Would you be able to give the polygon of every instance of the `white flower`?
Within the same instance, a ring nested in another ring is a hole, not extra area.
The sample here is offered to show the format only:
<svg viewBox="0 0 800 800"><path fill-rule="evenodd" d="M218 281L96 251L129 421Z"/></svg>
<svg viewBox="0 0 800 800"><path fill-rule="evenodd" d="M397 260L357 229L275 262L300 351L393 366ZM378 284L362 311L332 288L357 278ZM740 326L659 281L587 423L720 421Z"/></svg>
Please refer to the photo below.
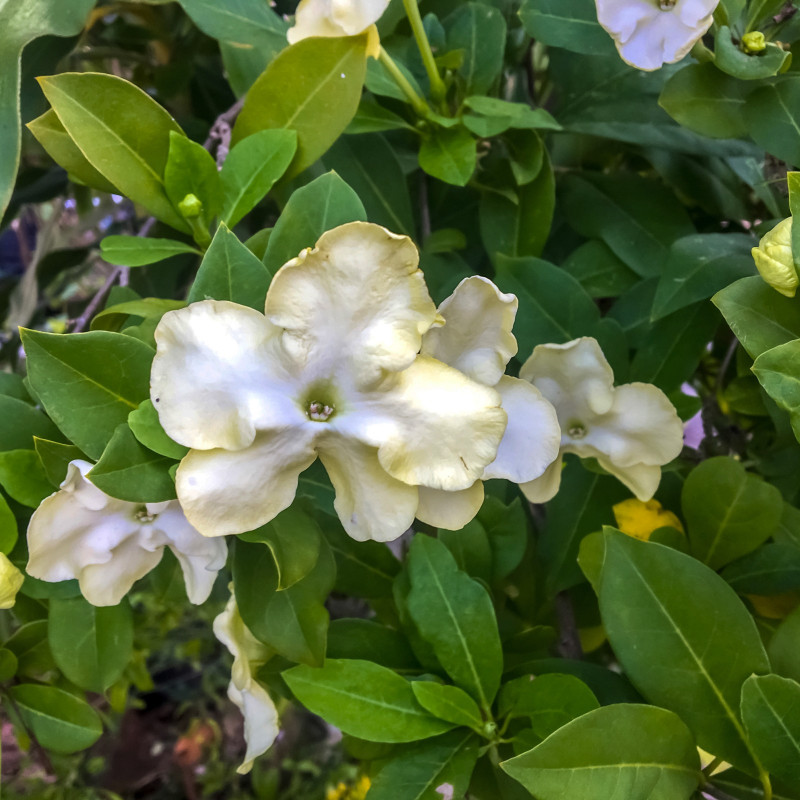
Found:
<svg viewBox="0 0 800 800"><path fill-rule="evenodd" d="M242 712L244 719L244 734L247 747L244 763L236 770L242 775L251 770L254 759L268 750L276 739L279 731L277 709L265 689L254 679L254 674L260 666L268 661L273 654L268 647L256 639L243 622L232 593L224 611L213 621L213 631L218 640L223 643L234 657L231 680L228 690L228 697Z"/></svg>
<svg viewBox="0 0 800 800"><path fill-rule="evenodd" d="M177 495L191 523L203 534L213 536L252 531L292 504L300 475L319 455L336 491L335 507L346 531L355 539L393 540L411 526L418 503L418 485L451 490L468 489L494 459L507 421L498 393L428 356L418 355L423 335L438 319L418 265L418 254L411 240L373 224L356 222L335 228L277 272L267 294L265 314L225 301L204 301L164 315L156 331L157 352L151 374L151 397L168 436L192 449L180 464L176 479Z"/></svg>
<svg viewBox="0 0 800 800"><path fill-rule="evenodd" d="M792 248L792 217L783 220L770 230L760 239L758 247L752 248L751 252L757 268L764 281L780 293L788 297L794 297L799 283L798 276L794 263Z"/></svg>
<svg viewBox="0 0 800 800"><path fill-rule="evenodd" d="M618 51L623 60L632 66L648 71L660 68L663 64L676 62L683 58L712 25L714 10L720 0L596 0L598 22L614 39Z"/></svg>
<svg viewBox="0 0 800 800"><path fill-rule="evenodd" d="M360 34L379 20L389 4L389 0L301 0L297 7L295 15L295 24L287 33L287 39L292 44L309 37L342 37Z"/></svg>
<svg viewBox="0 0 800 800"><path fill-rule="evenodd" d="M521 484L539 478L558 456L561 434L555 410L538 389L527 382L504 374L507 363L517 352L517 341L511 332L518 307L516 295L503 293L489 280L478 275L463 280L438 309L445 326L433 327L423 337L422 353L436 358L463 372L476 381L495 388L501 396L508 423L495 460L483 472L481 479L504 478ZM441 528L459 529L473 518L483 503L483 484L479 479L468 489L452 493L420 486L417 517L424 522Z"/></svg>
<svg viewBox="0 0 800 800"><path fill-rule="evenodd" d="M187 521L177 501L139 504L112 498L93 485L86 476L92 466L88 461L76 460L69 464L68 473L59 490L44 500L32 515L28 529L29 562L26 569L30 575L51 582L77 578L83 595L95 606L117 605L134 583L159 564L165 546L171 549L181 565L190 602L197 604L204 602L210 594L217 573L225 564L227 552L224 543L205 539Z"/></svg>
<svg viewBox="0 0 800 800"><path fill-rule="evenodd" d="M672 404L661 390L649 384L633 383L614 387L613 372L595 339L584 337L561 345L549 344L537 346L520 371L520 377L537 386L556 409L562 433L559 457L538 480L520 485L530 502L545 502L554 496L560 484L563 452L572 452L584 458L595 458L602 467L622 482L642 501L650 500L660 483L661 467L679 455L683 441L683 426Z"/></svg>
<svg viewBox="0 0 800 800"><path fill-rule="evenodd" d="M13 607L15 603L16 597L24 581L24 574L9 560L5 554L0 553L0 609L8 609Z"/></svg>

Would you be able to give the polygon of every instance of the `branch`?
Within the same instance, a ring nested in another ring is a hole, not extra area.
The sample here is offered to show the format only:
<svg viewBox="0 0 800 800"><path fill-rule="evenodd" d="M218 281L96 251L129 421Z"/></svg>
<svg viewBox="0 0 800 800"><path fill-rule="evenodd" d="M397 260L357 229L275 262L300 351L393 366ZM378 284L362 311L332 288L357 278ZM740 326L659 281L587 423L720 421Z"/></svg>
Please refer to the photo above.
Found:
<svg viewBox="0 0 800 800"><path fill-rule="evenodd" d="M218 168L222 167L229 151L233 124L242 109L245 99L244 95L236 101L231 107L217 117L209 132L203 147L212 154L216 144L216 160Z"/></svg>
<svg viewBox="0 0 800 800"><path fill-rule="evenodd" d="M558 622L559 635L558 648L559 654L564 658L579 660L584 656L578 632L574 610L571 599L567 591L561 591L555 597L555 609Z"/></svg>

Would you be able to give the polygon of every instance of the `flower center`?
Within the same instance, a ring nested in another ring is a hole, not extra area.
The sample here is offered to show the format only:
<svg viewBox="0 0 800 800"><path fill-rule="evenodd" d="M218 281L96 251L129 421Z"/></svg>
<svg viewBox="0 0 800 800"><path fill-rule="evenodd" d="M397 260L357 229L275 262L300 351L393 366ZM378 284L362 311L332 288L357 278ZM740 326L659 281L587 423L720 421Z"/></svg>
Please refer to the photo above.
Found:
<svg viewBox="0 0 800 800"><path fill-rule="evenodd" d="M330 379L316 380L305 388L304 392L298 397L298 403L308 419L315 422L327 422L338 413L343 412L343 405L340 395Z"/></svg>
<svg viewBox="0 0 800 800"><path fill-rule="evenodd" d="M663 11L668 11L672 9L677 4L677 0L658 0L659 8Z"/></svg>
<svg viewBox="0 0 800 800"><path fill-rule="evenodd" d="M134 512L134 517L139 523L144 524L150 524L155 520L157 515L151 513L147 510L146 506L141 506Z"/></svg>
<svg viewBox="0 0 800 800"><path fill-rule="evenodd" d="M310 420L325 422L335 413L335 407L326 403L314 400L310 402L307 409L307 415Z"/></svg>
<svg viewBox="0 0 800 800"><path fill-rule="evenodd" d="M573 420L568 423L567 428L567 433L571 439L581 439L585 437L588 431L585 425L581 422L577 420Z"/></svg>

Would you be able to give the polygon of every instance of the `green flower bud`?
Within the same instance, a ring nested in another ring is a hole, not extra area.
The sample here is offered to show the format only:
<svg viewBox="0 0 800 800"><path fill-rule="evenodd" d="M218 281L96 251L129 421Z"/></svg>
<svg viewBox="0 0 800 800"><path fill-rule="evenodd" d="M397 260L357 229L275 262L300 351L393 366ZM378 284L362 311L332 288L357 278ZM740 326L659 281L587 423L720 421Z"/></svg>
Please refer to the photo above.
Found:
<svg viewBox="0 0 800 800"><path fill-rule="evenodd" d="M22 572L13 565L6 555L0 553L0 609L8 609L14 606L17 593L21 587L24 580L24 576Z"/></svg>
<svg viewBox="0 0 800 800"><path fill-rule="evenodd" d="M761 238L759 246L751 250L756 266L763 279L775 290L788 297L794 297L799 281L793 259L791 242L792 218L790 217L781 222Z"/></svg>
<svg viewBox="0 0 800 800"><path fill-rule="evenodd" d="M180 212L187 220L199 217L201 214L203 209L203 205L200 199L195 195L191 193L186 195L178 205L178 209Z"/></svg>
<svg viewBox="0 0 800 800"><path fill-rule="evenodd" d="M742 49L747 53L753 54L761 52L766 49L766 40L764 34L758 31L753 31L745 34L742 38Z"/></svg>

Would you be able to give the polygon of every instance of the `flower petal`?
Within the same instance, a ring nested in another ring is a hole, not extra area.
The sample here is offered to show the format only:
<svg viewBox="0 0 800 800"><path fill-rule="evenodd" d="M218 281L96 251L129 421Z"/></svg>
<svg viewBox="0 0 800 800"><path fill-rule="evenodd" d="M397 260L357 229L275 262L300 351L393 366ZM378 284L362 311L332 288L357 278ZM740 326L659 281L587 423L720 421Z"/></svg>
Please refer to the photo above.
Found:
<svg viewBox="0 0 800 800"><path fill-rule="evenodd" d="M17 594L24 582L24 575L8 558L4 553L0 553L0 609L8 609L14 606Z"/></svg>
<svg viewBox="0 0 800 800"><path fill-rule="evenodd" d="M502 478L518 483L525 483L541 476L558 455L561 439L561 434L556 411L537 388L526 381L508 376L503 376L495 387L502 397L503 408L508 416L508 425L501 441L496 459L486 468L483 475L484 479Z"/></svg>
<svg viewBox="0 0 800 800"><path fill-rule="evenodd" d="M357 541L372 539L378 541L391 541L403 534L413 523L418 501L417 488L404 483L388 475L379 463L377 450L356 440L341 437L334 434L320 439L318 447L320 458L327 471L335 490L334 506L346 532Z"/></svg>
<svg viewBox="0 0 800 800"><path fill-rule="evenodd" d="M303 412L292 399L294 382L282 361L279 332L262 314L250 308L226 301L207 300L164 314L155 332L157 347L151 374L151 397L165 431L176 442L195 449L225 448L236 451L253 443L257 430L278 428L304 420Z"/></svg>
<svg viewBox="0 0 800 800"><path fill-rule="evenodd" d="M302 39L314 36L322 36L333 37L355 35L360 33L378 20L388 6L389 0L300 0L295 13L295 24L287 33L287 40L293 44Z"/></svg>
<svg viewBox="0 0 800 800"><path fill-rule="evenodd" d="M176 487L178 498L190 524L204 536L217 536L251 531L267 522L291 504L295 496L299 474L315 460L315 453L312 444L315 433L306 426L259 433L252 445L242 450L192 450L182 461L176 473Z"/></svg>
<svg viewBox="0 0 800 800"><path fill-rule="evenodd" d="M422 273L418 268L418 252L409 237L396 235L377 225L354 221L324 233L313 250L306 250L282 267L273 279L266 299L266 313L271 322L284 329L283 345L310 379L327 380L342 362L348 365L357 387L371 386L387 371L400 371L411 364L420 348L422 335L436 321L436 310L427 290Z"/></svg>
<svg viewBox="0 0 800 800"><path fill-rule="evenodd" d="M484 491L483 482L479 480L470 487L464 490L451 492L419 486L419 503L416 516L420 521L438 528L450 530L460 530L474 518L482 506L484 499Z"/></svg>
<svg viewBox="0 0 800 800"><path fill-rule="evenodd" d="M528 501L532 503L545 503L552 499L557 493L560 487L561 477L563 466L563 457L561 452L558 456L540 477L532 481L520 484L520 488Z"/></svg>
<svg viewBox="0 0 800 800"><path fill-rule="evenodd" d="M500 379L508 362L517 352L517 341L511 332L517 311L518 301L515 295L502 293L490 280L479 276L472 276L461 281L454 291L439 307L439 313L446 325L432 328L423 336L422 352L459 370L475 380L488 386L494 386Z"/></svg>
<svg viewBox="0 0 800 800"><path fill-rule="evenodd" d="M601 454L597 454L597 459L599 464L628 488L639 500L644 501L650 500L658 488L661 477L661 467L654 465L638 464L622 467L612 462Z"/></svg>
<svg viewBox="0 0 800 800"><path fill-rule="evenodd" d="M456 370L426 356L419 356L407 370L386 377L379 391L364 393L353 401L352 413L343 414L335 423L344 433L377 448L380 463L389 474L405 483L452 491L466 489L482 476L484 468L496 458L498 446L506 425L506 414L500 406L501 400L497 391L471 380Z"/></svg>

